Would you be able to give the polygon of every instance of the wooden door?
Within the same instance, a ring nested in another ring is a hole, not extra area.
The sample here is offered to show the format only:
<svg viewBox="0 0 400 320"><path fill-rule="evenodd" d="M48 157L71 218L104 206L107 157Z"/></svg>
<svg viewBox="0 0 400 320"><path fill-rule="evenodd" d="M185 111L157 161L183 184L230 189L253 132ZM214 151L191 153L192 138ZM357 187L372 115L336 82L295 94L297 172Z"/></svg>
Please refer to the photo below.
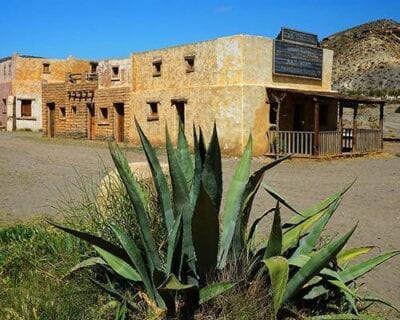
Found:
<svg viewBox="0 0 400 320"><path fill-rule="evenodd" d="M95 138L95 108L94 104L87 104L87 138L90 140L94 140Z"/></svg>
<svg viewBox="0 0 400 320"><path fill-rule="evenodd" d="M114 128L114 137L117 143L118 142L123 142L124 140L124 104L122 103L117 103L119 104L114 104L115 113Z"/></svg>
<svg viewBox="0 0 400 320"><path fill-rule="evenodd" d="M183 128L185 127L185 103L183 102L179 102L175 104L176 109L178 117L178 121L182 124Z"/></svg>
<svg viewBox="0 0 400 320"><path fill-rule="evenodd" d="M51 138L55 136L55 105L53 102L52 104L48 104L48 137Z"/></svg>

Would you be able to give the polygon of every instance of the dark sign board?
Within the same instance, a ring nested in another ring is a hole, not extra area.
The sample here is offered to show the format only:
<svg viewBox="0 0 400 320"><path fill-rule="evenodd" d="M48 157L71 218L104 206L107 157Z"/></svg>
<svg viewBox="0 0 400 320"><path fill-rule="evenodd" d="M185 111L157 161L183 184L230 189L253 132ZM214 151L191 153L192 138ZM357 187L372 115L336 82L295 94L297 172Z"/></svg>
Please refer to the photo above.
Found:
<svg viewBox="0 0 400 320"><path fill-rule="evenodd" d="M322 62L323 52L321 48L311 47L278 40L274 40L274 73L277 74L299 76L320 79L322 79Z"/></svg>
<svg viewBox="0 0 400 320"><path fill-rule="evenodd" d="M318 45L318 39L317 35L313 34L285 28L282 28L281 31L280 36L281 40L285 40L306 44L316 46Z"/></svg>

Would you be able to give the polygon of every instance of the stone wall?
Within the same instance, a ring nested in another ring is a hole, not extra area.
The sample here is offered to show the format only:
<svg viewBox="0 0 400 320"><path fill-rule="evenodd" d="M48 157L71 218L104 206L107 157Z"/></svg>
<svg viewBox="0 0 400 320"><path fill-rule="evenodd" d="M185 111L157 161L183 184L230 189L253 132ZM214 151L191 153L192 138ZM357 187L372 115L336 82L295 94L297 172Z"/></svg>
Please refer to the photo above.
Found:
<svg viewBox="0 0 400 320"><path fill-rule="evenodd" d="M13 73L12 92L15 97L15 109L16 129L30 129L35 131L41 129L45 126L42 122L42 83L60 83L65 82L67 73L82 73L90 71L90 65L88 61L80 60L70 57L66 59L48 59L15 55L12 57L13 63ZM32 101L31 105L32 113L31 117L21 117L21 101L26 99ZM48 65L45 70L44 64Z"/></svg>
<svg viewBox="0 0 400 320"><path fill-rule="evenodd" d="M251 132L253 136L255 155L261 155L267 151L266 133L269 127L269 107L266 94L266 87L280 87L319 91L330 90L332 51L323 49L323 80L318 80L290 77L274 76L272 68L273 64L273 40L262 37L238 35L198 43L141 53L132 55L133 76L130 118L136 117L154 145L164 145L165 123L169 127L173 137L177 137L178 117L174 101L185 101L185 130L191 143L192 125L200 125L208 137L216 120L222 150L225 154L240 155ZM150 102L156 102L158 106L158 118L151 115ZM133 126L131 126L129 136L131 141L138 144L138 137ZM185 57L194 57L194 69L189 71ZM161 62L160 73L154 66ZM306 116L312 117L312 113Z"/></svg>
<svg viewBox="0 0 400 320"><path fill-rule="evenodd" d="M95 110L97 127L96 128L96 140L103 140L115 137L114 136L115 122L116 109L115 111L115 104L124 104L124 141L129 141L129 129L131 125L131 121L133 118L129 117L130 111L130 87L121 87L119 88L105 88L96 90L95 95L95 104L96 112ZM101 119L101 112L100 108L108 108L108 119Z"/></svg>

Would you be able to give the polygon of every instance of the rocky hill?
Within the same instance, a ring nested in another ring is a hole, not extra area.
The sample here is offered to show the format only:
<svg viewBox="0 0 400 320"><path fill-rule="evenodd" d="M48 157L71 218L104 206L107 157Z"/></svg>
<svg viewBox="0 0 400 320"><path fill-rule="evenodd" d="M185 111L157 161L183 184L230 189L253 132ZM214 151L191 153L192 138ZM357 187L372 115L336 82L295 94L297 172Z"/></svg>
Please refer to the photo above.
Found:
<svg viewBox="0 0 400 320"><path fill-rule="evenodd" d="M333 81L333 89L344 91L351 91L371 95L382 95L383 91L393 96L400 96L400 23L392 20L383 19L363 24L332 35L326 38L321 42L322 46L334 50Z"/></svg>

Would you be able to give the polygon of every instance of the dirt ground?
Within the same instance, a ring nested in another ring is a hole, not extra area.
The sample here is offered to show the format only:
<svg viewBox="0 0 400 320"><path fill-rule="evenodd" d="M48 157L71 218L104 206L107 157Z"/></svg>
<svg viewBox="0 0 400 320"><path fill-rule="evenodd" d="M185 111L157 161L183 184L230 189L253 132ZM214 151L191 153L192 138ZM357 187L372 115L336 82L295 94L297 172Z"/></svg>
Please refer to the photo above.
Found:
<svg viewBox="0 0 400 320"><path fill-rule="evenodd" d="M286 198L298 209L304 209L343 187L357 177L357 182L348 193L329 225L330 236L349 230L358 221L358 227L351 241L351 245L376 245L376 253L400 248L400 144L391 143L385 145L386 154L367 157L335 160L291 160L273 169L266 177L265 181ZM105 143L81 141L43 139L39 133L17 132L15 133L0 133L0 219L4 222L29 219L36 216L56 213L52 206L62 198L62 193L74 183L77 173L92 176L96 179L103 162L107 167L112 165ZM366 283L365 287L373 293L388 299L400 306L400 255L369 274L363 279ZM265 210L273 206L273 200L262 190L256 200L252 216L253 219ZM238 159L225 159L223 162L225 190L238 162ZM132 149L127 153L131 161L144 161L144 155L137 149ZM252 162L255 169L268 160L264 158L257 158ZM263 228L267 232L269 220ZM285 212L285 218L290 214Z"/></svg>

